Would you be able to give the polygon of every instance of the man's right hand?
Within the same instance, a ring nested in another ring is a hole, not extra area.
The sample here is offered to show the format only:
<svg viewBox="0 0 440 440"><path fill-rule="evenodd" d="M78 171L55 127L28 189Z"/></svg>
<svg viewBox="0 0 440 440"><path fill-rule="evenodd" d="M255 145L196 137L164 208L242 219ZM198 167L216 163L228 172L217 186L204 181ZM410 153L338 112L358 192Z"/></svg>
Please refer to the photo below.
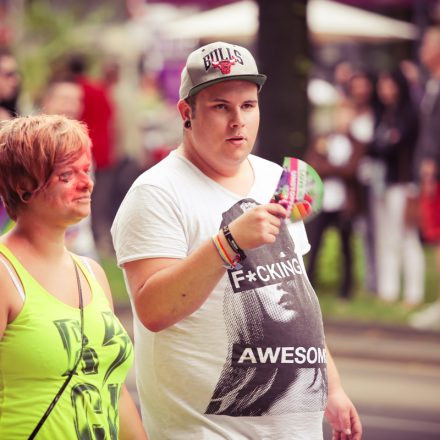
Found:
<svg viewBox="0 0 440 440"><path fill-rule="evenodd" d="M225 272L223 263L211 239L207 239L200 247L183 259L161 258L149 258L132 261L124 264L128 281L133 297L138 317L145 327L154 332L165 329L185 318L200 308L209 296ZM287 212L282 206L275 203L258 206L246 212L229 224L230 231L239 247L245 250L272 243L276 240L282 220L287 217ZM225 238L221 233L223 245L227 247L229 255L233 255L232 250L228 246Z"/></svg>
<svg viewBox="0 0 440 440"><path fill-rule="evenodd" d="M246 212L229 224L229 228L232 235L240 248L244 250L256 248L265 244L274 243L279 232L282 221L287 217L287 210L279 204L273 203L263 205L259 205Z"/></svg>

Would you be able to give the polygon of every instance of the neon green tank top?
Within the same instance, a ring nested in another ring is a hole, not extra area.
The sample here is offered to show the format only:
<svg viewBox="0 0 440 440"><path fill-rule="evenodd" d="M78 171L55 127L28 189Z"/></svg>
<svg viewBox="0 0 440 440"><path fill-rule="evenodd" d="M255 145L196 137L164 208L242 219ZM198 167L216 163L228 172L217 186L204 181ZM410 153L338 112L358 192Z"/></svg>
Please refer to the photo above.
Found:
<svg viewBox="0 0 440 440"><path fill-rule="evenodd" d="M27 439L66 379L66 372L73 368L81 349L80 310L67 305L48 293L26 270L9 250L0 243L0 251L15 269L23 286L26 297L20 314L7 326L0 344L0 438L10 440ZM88 281L92 294L91 302L84 307L84 324L85 346L77 371L35 438L44 440L64 439L117 439L119 427L118 405L120 390L133 361L133 346L127 333L110 308L106 295L96 279L79 258L74 258Z"/></svg>

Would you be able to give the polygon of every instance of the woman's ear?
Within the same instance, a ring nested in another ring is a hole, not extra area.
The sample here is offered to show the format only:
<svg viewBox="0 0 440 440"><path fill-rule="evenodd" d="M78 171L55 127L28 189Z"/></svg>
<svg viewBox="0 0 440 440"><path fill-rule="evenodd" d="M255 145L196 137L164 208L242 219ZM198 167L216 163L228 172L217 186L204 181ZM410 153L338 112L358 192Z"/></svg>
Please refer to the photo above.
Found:
<svg viewBox="0 0 440 440"><path fill-rule="evenodd" d="M28 191L19 189L17 192L20 198L23 203L27 203L30 199L32 197L32 193Z"/></svg>

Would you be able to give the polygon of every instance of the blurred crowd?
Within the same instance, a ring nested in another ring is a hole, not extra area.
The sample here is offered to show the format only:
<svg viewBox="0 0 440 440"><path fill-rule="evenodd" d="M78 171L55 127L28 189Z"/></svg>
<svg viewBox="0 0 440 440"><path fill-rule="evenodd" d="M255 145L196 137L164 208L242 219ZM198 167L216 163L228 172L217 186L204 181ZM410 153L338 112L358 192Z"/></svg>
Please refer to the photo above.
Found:
<svg viewBox="0 0 440 440"><path fill-rule="evenodd" d="M340 96L333 112L331 128L326 132L317 134L309 147L305 158L323 178L324 188L323 210L308 226L311 249L308 265L308 272L313 284L316 277L316 266L324 231L329 227L335 227L340 237L343 265L339 292L341 299L350 299L354 288L352 236L354 227L362 237L365 259L365 289L375 294L384 302L393 303L400 301L410 310L418 306L425 300L426 263L423 245L433 245L437 274L440 270L440 194L439 190L440 52L440 28L429 28L424 36L419 52L422 69L406 59L393 69L376 72L356 68L345 61L337 65L334 72L334 82ZM429 308L413 315L410 322L417 327L440 327L440 301Z"/></svg>
<svg viewBox="0 0 440 440"><path fill-rule="evenodd" d="M311 248L308 260L308 273L312 283L316 282L318 257L322 246L324 234L329 227L336 228L340 237L342 261L339 295L342 300L348 300L353 296L355 288L353 245L353 234L358 233L362 237L365 266L364 288L389 304L399 301L411 310L425 301L426 264L424 246L433 246L437 274L440 273L440 187L439 182L440 132L440 28L430 28L424 36L419 53L422 69L410 60L403 61L392 70L371 72L344 61L334 67L333 85L339 94L332 113L332 122L326 132L315 132L304 157L321 175L325 188L322 212L307 225ZM143 71L141 59L139 65L138 79L139 95L128 98L124 95L118 60L110 59L102 64L100 74L91 76L87 57L82 54L69 54L57 63L44 89L34 103L33 113L60 114L83 121L88 125L93 145L95 187L92 202L92 216L68 231L67 241L75 252L97 258L114 255L109 230L118 206L134 179L144 170L160 160L174 147L173 140L179 138L181 127L175 108L162 99L157 79ZM20 114L19 103L21 80L18 63L11 50L0 49L0 121ZM422 328L440 327L440 295L439 300L427 308L412 314L411 325ZM8 228L10 221L0 206L0 233ZM126 126L131 123L135 125L134 136L127 140ZM134 142L139 148L126 147Z"/></svg>

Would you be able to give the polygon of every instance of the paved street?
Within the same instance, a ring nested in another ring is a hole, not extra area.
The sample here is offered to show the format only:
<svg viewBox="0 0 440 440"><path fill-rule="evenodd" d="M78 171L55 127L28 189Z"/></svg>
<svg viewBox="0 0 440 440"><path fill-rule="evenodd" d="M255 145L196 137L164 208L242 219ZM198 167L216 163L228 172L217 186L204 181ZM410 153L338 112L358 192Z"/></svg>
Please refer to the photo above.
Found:
<svg viewBox="0 0 440 440"><path fill-rule="evenodd" d="M336 362L342 378L345 389L355 404L360 414L364 429L364 440L440 440L440 369L436 366L419 363L407 363L388 361L360 359L336 358ZM331 439L328 428L325 439Z"/></svg>

